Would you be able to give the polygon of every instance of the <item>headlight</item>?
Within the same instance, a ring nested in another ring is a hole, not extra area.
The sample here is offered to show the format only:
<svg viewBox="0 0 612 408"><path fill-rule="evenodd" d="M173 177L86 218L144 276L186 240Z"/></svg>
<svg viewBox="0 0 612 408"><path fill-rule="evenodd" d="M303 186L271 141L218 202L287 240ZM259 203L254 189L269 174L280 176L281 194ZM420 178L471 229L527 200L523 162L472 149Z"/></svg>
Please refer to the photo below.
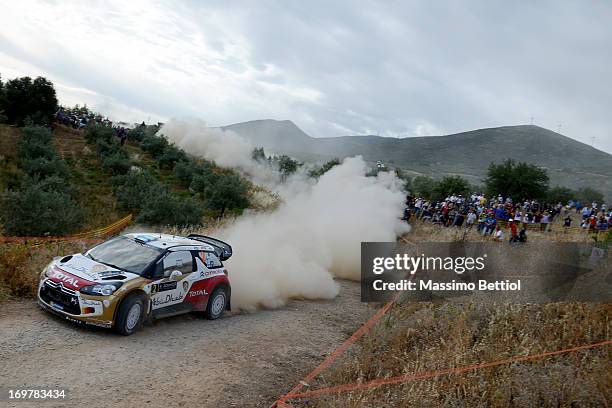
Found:
<svg viewBox="0 0 612 408"><path fill-rule="evenodd" d="M109 296L115 292L122 284L120 281L116 283L108 284L98 284L87 286L82 287L80 290L81 293L96 296Z"/></svg>
<svg viewBox="0 0 612 408"><path fill-rule="evenodd" d="M54 261L53 261L49 263L43 270L40 277L41 279L45 277L49 277Z"/></svg>

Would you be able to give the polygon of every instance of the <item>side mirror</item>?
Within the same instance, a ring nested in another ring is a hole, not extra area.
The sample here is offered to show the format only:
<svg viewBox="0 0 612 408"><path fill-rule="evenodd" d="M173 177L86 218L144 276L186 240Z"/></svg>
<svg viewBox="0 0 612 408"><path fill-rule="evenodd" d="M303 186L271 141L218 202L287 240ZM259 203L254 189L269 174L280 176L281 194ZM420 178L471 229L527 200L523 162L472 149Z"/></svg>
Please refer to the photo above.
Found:
<svg viewBox="0 0 612 408"><path fill-rule="evenodd" d="M182 275L182 273L181 272L177 270L174 270L170 273L169 278L171 280L178 280Z"/></svg>

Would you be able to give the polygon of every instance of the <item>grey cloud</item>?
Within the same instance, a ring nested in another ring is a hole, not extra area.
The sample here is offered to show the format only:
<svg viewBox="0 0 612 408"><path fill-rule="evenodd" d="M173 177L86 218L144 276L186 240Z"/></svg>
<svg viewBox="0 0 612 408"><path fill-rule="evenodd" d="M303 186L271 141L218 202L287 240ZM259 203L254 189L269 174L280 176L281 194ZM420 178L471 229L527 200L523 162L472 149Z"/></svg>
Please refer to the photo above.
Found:
<svg viewBox="0 0 612 408"><path fill-rule="evenodd" d="M122 69L100 61L84 61L77 50L67 49L44 38L60 57L45 60L19 50L19 39L0 31L13 47L2 46L2 51L18 59L23 59L75 86L84 87L138 109L161 116L199 116L216 125L261 118L292 119L312 136L334 136L342 134L376 132L386 135L412 136L426 131L455 132L483 127L527 123L533 115L536 124L556 130L560 123L565 134L587 143L595 136L597 147L612 152L610 67L612 63L612 5L608 2L575 3L554 1L509 3L500 1L452 2L287 1L237 2L167 2L154 5L160 10L152 17L156 32L144 32L127 24L120 7L87 18L92 30L114 30L140 42L159 45L159 56L153 61L126 55L129 63L142 65L143 77L122 77ZM160 83L155 76L164 74L179 81L193 77L194 87ZM184 55L180 61L162 58L169 47L195 55ZM314 99L289 91L301 89L321 95ZM201 74L212 73L212 84L201 85ZM200 41L210 54L201 52ZM146 7L141 18L148 17Z"/></svg>

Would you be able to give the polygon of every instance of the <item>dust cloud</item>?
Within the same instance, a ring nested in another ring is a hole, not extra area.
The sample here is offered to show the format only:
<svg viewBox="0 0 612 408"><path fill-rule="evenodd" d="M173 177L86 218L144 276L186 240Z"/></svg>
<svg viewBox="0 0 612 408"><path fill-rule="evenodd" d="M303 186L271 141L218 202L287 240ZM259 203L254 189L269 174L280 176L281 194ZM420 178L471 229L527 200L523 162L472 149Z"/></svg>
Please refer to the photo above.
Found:
<svg viewBox="0 0 612 408"><path fill-rule="evenodd" d="M365 241L394 241L397 235L406 231L408 226L400 221L404 198L399 180L391 173L380 173L375 177L366 177L367 166L361 157L348 158L315 181L300 173L275 187L284 201L275 211L246 214L215 234L233 245L234 255L226 264L232 284L232 306L241 309L253 309L259 307L278 307L291 298L328 299L337 296L338 288L334 278L360 280L360 242ZM159 131L190 154L202 156L222 166L238 168L254 177L269 179L269 174L260 175L258 171L270 171L251 159L252 146L249 141L235 134L209 128L202 121L178 121L172 120Z"/></svg>

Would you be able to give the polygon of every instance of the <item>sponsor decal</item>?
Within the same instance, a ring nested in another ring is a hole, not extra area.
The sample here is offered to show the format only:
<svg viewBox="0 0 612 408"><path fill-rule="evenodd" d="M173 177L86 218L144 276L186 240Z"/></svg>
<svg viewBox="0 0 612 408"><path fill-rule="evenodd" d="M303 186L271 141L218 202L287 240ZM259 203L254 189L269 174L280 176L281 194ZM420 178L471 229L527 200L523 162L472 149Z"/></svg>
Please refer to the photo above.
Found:
<svg viewBox="0 0 612 408"><path fill-rule="evenodd" d="M69 321L74 323L83 324L84 322L80 320L72 318L68 316L66 316L65 319Z"/></svg>
<svg viewBox="0 0 612 408"><path fill-rule="evenodd" d="M151 294L154 294L160 292L176 289L177 287L177 283L176 281L173 281L169 282L163 282L155 284L152 284L151 289Z"/></svg>
<svg viewBox="0 0 612 408"><path fill-rule="evenodd" d="M96 264L91 267L90 272L95 273L99 273L107 270L107 267L104 265L100 264Z"/></svg>
<svg viewBox="0 0 612 408"><path fill-rule="evenodd" d="M94 301L82 298L81 301L82 305L89 306L100 306L101 304L101 302L99 301Z"/></svg>
<svg viewBox="0 0 612 408"><path fill-rule="evenodd" d="M102 271L98 273L97 272L97 277L100 278L102 278L112 276L116 276L121 274L121 271L107 270L106 271Z"/></svg>
<svg viewBox="0 0 612 408"><path fill-rule="evenodd" d="M51 276L61 281L69 284L77 288L79 288L79 280L75 277L70 276L60 271L56 270L54 270Z"/></svg>
<svg viewBox="0 0 612 408"><path fill-rule="evenodd" d="M112 322L110 321L86 321L85 323L89 325L95 326L103 328L111 328L112 326Z"/></svg>
<svg viewBox="0 0 612 408"><path fill-rule="evenodd" d="M217 269L218 270L205 270L200 272L200 278L208 278L210 277L219 275L223 273L223 272Z"/></svg>
<svg viewBox="0 0 612 408"><path fill-rule="evenodd" d="M170 293L163 297L162 296L155 298L152 299L152 305L155 306L159 306L165 304L182 300L184 296L181 292L176 296Z"/></svg>
<svg viewBox="0 0 612 408"><path fill-rule="evenodd" d="M188 293L188 297L195 297L208 295L209 294L205 291L207 290L193 290L195 291L191 291Z"/></svg>
<svg viewBox="0 0 612 408"><path fill-rule="evenodd" d="M182 282L183 289L186 293L187 292L189 285L189 284L186 280Z"/></svg>

